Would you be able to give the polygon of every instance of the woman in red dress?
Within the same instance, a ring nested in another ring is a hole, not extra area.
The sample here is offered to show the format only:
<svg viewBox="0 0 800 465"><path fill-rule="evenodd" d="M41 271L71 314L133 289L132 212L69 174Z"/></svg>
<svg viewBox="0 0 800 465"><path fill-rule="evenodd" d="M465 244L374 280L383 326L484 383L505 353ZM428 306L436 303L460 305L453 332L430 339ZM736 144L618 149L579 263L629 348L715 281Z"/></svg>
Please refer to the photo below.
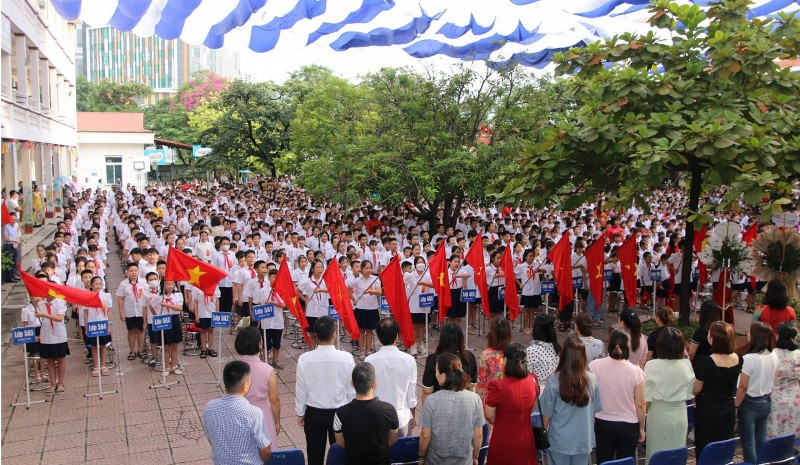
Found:
<svg viewBox="0 0 800 465"><path fill-rule="evenodd" d="M504 378L498 381L493 379L489 384L484 409L486 420L494 426L489 444L487 465L537 465L538 461L531 425L531 416L538 396L539 386L533 375L529 375L526 366L526 352L521 344L512 343L504 350Z"/></svg>

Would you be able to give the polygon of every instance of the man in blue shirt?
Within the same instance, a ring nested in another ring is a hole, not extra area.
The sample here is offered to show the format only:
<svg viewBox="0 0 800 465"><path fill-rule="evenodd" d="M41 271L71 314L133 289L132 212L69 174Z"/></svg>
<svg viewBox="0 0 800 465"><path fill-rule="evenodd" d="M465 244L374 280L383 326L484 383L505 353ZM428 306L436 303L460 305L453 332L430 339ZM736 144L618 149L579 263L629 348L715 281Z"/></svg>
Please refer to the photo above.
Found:
<svg viewBox="0 0 800 465"><path fill-rule="evenodd" d="M270 441L262 411L257 407L251 405L245 398L251 386L250 368L248 364L238 360L227 363L223 371L223 381L226 393L223 397L210 401L204 411L204 430L212 449L212 460L215 465L263 465L267 463L271 454Z"/></svg>

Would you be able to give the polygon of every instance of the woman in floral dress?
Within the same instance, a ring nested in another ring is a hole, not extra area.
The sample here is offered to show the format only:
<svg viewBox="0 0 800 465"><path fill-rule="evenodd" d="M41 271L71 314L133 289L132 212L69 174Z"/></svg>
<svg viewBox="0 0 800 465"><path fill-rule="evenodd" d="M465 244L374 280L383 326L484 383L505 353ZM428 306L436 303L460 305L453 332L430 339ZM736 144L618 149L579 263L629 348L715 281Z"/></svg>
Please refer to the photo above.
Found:
<svg viewBox="0 0 800 465"><path fill-rule="evenodd" d="M504 369L502 361L504 357L504 351L506 347L511 341L511 330L510 321L498 314L492 318L487 336L487 348L483 350L481 357L477 360L478 368L478 380L474 391L478 394L485 400L485 395L489 382L493 380L501 380L504 375Z"/></svg>
<svg viewBox="0 0 800 465"><path fill-rule="evenodd" d="M778 360L775 376L775 383L771 396L772 404L767 429L767 437L774 437L792 433L800 439L800 350L797 350L797 338L798 332L793 322L786 322L779 325L777 331L777 346L774 353Z"/></svg>

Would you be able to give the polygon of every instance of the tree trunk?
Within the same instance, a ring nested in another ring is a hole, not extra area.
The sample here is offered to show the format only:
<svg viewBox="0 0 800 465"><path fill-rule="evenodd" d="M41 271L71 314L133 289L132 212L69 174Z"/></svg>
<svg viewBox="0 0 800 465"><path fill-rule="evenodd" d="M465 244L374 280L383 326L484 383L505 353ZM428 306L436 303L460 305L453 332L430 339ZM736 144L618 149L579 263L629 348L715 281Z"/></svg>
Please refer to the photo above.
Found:
<svg viewBox="0 0 800 465"><path fill-rule="evenodd" d="M684 242L682 252L684 256L681 269L682 279L680 298L680 307L679 325L683 326L689 324L691 310L690 306L692 275L692 267L694 252L694 223L686 221ZM697 213L702 186L702 171L700 167L697 163L692 161L690 164L690 187L688 209L688 214Z"/></svg>

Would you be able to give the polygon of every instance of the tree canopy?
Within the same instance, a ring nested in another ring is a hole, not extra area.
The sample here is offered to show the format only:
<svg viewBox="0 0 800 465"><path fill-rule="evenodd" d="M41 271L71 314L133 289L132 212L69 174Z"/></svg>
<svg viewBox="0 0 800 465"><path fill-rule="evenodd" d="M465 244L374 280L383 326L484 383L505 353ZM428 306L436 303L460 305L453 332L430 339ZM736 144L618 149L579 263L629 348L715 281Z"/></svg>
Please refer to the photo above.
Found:
<svg viewBox="0 0 800 465"><path fill-rule="evenodd" d="M378 199L386 206L403 206L414 215L434 225L438 222L454 225L465 199L482 200L490 180L498 170L512 159L518 139L539 131L546 122L552 105L561 101L551 81L539 81L515 67L499 72L463 67L446 76L433 71L419 73L406 69L385 69L368 75L357 85L338 78L330 78L313 89L298 107L292 133L292 149L301 159L301 183L317 195L329 196L335 201L351 205L366 197Z"/></svg>
<svg viewBox="0 0 800 465"><path fill-rule="evenodd" d="M747 19L748 0L726 0L712 4L706 13L696 5L683 5L657 0L650 7L650 23L660 31L641 36L626 34L556 55L557 73L569 73L568 90L577 104L572 110L555 115L552 124L524 150L518 164L506 170L496 185L502 199L543 204L556 202L567 210L605 193L614 206L629 206L633 202L647 209L643 200L650 189L675 178L685 183L689 192L686 237L692 237L695 225L710 222L712 205L699 206L699 197L705 189L721 186L731 186L723 207L740 198L750 205L761 206L764 216L781 212L781 206L787 204L792 180L800 171L800 75L779 67L776 61L800 55L800 18L782 14L774 19ZM688 321L689 288L682 287L681 318ZM683 276L691 275L691 260L684 260ZM692 254L692 241L684 241L684 256Z"/></svg>
<svg viewBox="0 0 800 465"><path fill-rule="evenodd" d="M110 80L103 80L98 83L92 83L83 76L79 76L76 83L76 102L77 110L83 112L137 112L141 110L135 99L149 96L152 92L151 88L145 84L131 83L115 83Z"/></svg>

